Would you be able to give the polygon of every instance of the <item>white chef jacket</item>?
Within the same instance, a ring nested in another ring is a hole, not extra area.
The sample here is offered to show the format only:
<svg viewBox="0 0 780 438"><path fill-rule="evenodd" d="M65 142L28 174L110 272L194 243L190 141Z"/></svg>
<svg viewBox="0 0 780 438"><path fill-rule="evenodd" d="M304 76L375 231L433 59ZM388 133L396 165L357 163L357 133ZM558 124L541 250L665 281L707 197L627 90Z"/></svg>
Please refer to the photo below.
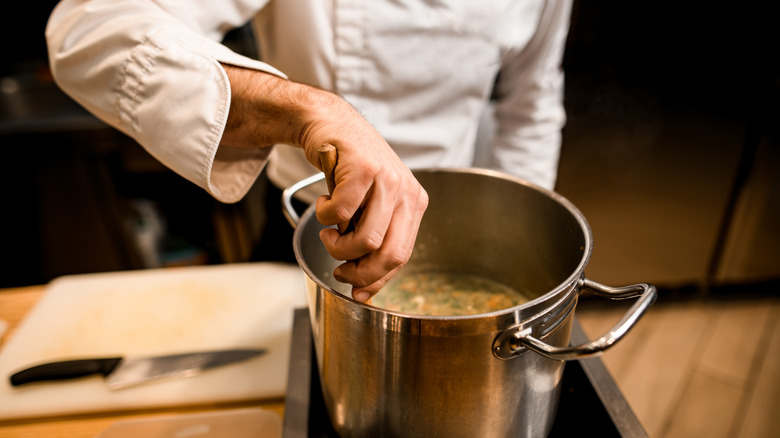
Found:
<svg viewBox="0 0 780 438"><path fill-rule="evenodd" d="M220 62L264 71L338 93L350 103L377 129L410 168L473 166L478 126L488 108L493 108L495 127L485 164L551 189L554 185L564 121L562 55L569 23L571 0L503 0L481 1L445 0L390 1L384 0L64 0L53 10L46 31L51 69L59 86L92 113L136 140L161 162L224 202L236 202L246 194L274 150L267 173L274 183L283 188L316 171L297 148L280 145L273 148L233 148L219 145L230 105L230 84ZM262 61L240 56L219 43L227 31L252 19Z"/></svg>

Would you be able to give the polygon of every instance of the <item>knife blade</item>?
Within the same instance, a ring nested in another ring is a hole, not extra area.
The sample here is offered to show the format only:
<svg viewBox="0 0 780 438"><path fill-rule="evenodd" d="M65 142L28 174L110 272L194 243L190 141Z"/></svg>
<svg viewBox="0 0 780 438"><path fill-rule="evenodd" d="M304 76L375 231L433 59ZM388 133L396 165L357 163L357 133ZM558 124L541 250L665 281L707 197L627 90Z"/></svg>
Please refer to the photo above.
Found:
<svg viewBox="0 0 780 438"><path fill-rule="evenodd" d="M109 388L113 390L125 388L160 379L192 377L206 370L240 362L266 353L266 349L233 349L229 350L218 350L159 356L131 358L119 357L89 358L51 362L36 365L17 372L10 376L11 386L18 386L34 382L72 379L97 374L104 375Z"/></svg>

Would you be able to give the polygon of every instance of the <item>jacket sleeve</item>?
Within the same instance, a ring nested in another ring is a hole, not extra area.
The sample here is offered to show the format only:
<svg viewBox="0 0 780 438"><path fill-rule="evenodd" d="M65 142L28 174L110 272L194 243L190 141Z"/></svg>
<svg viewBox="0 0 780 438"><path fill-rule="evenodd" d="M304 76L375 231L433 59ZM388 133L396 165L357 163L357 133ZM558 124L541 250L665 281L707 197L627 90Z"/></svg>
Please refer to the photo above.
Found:
<svg viewBox="0 0 780 438"><path fill-rule="evenodd" d="M495 86L495 117L496 133L492 147L492 164L498 168L552 190L556 181L561 142L561 132L566 119L563 103L564 74L561 65L570 22L571 0L552 0L545 3L536 34L524 48L506 55Z"/></svg>
<svg viewBox="0 0 780 438"><path fill-rule="evenodd" d="M230 106L230 84L220 62L284 75L269 65L238 55L219 43L226 31L247 22L265 1L211 2L207 0L176 1L156 0L62 0L51 13L46 31L50 65L56 82L65 92L97 117L131 137L165 165L207 191L222 202L236 202L245 195L266 163L271 147L233 148L219 146Z"/></svg>

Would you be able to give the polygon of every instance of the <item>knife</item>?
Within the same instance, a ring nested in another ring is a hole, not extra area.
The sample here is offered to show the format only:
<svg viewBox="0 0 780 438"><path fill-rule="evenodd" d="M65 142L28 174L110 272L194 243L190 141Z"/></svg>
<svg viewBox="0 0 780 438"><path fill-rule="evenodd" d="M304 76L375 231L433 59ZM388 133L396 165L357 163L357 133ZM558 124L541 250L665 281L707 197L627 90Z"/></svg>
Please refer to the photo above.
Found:
<svg viewBox="0 0 780 438"><path fill-rule="evenodd" d="M105 358L89 358L45 363L33 366L14 373L10 378L11 386L18 386L33 382L70 379L96 374L105 376L108 387L113 390L120 389L159 379L177 377L181 378L194 376L206 370L246 360L266 353L266 349L232 349L138 358L111 357Z"/></svg>

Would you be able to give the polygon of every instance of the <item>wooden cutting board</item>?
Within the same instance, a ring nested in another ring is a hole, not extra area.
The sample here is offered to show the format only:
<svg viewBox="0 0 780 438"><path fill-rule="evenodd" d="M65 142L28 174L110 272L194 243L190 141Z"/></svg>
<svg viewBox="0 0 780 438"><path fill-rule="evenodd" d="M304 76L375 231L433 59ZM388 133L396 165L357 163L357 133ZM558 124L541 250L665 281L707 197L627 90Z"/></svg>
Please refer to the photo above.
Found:
<svg viewBox="0 0 780 438"><path fill-rule="evenodd" d="M295 265L271 263L247 263L213 266L173 268L68 276L56 279L48 285L43 296L0 352L0 420L69 414L283 397L286 389L293 310L305 306L305 274ZM239 347L259 347L268 349L268 353L244 362L210 370L195 377L157 382L116 391L109 391L102 377L94 376L63 382L38 383L17 387L9 386L8 377L15 371L44 361L103 356L142 356Z"/></svg>

